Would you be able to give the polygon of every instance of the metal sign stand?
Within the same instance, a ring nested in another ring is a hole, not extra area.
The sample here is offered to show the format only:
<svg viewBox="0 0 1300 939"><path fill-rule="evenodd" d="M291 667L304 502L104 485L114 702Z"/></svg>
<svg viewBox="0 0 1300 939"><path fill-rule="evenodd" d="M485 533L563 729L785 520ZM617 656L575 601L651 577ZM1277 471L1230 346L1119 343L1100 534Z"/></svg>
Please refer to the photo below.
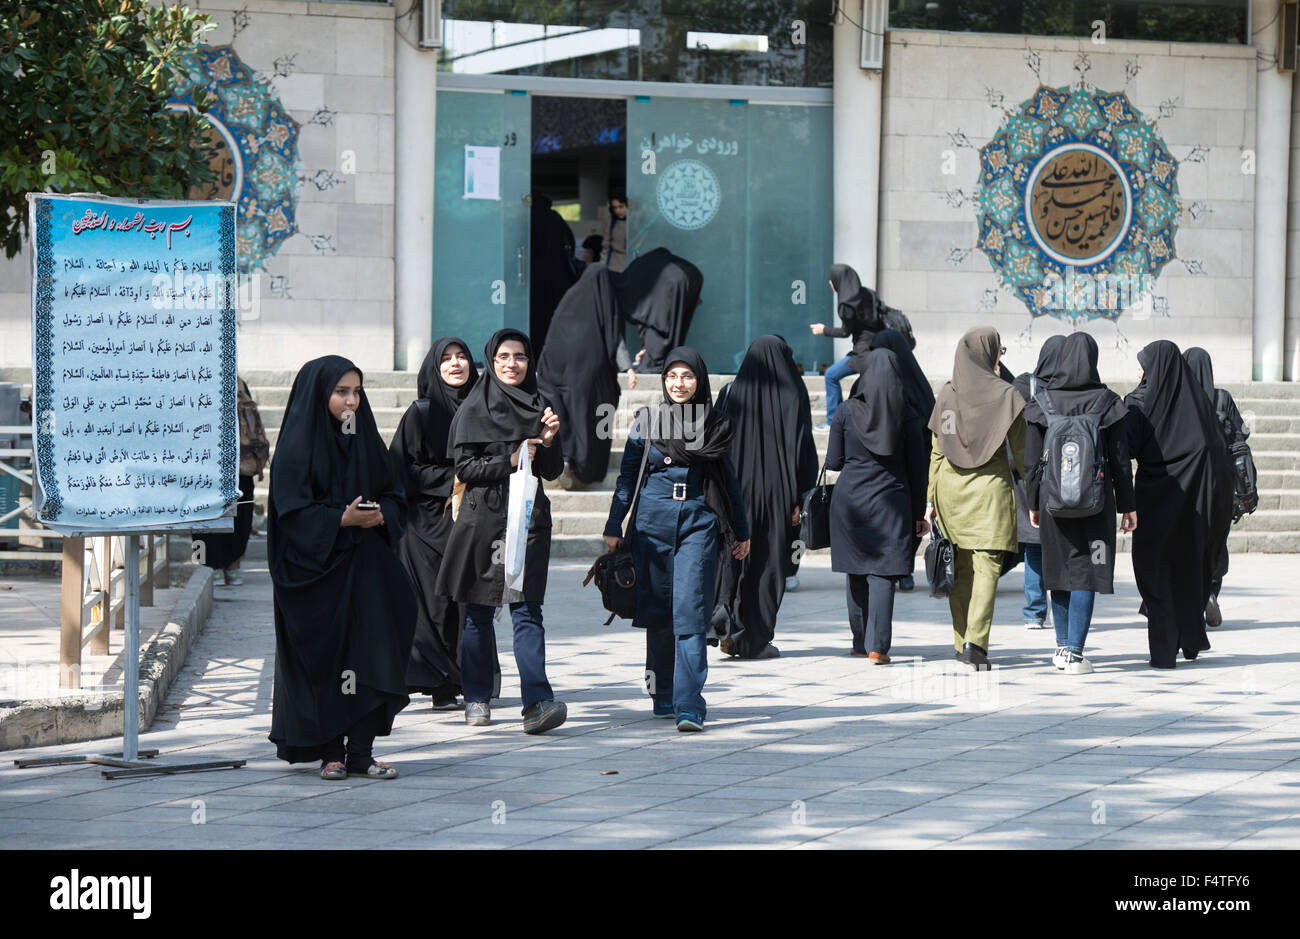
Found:
<svg viewBox="0 0 1300 939"><path fill-rule="evenodd" d="M125 632L123 654L124 667L123 744L120 754L62 756L15 760L15 766L23 768L87 763L115 768L101 771L103 777L109 779L138 776L167 775L229 768L236 769L246 765L246 760L222 760L197 763L175 764L152 762L159 750L138 750L139 720L139 577L140 537L138 533L125 536Z"/></svg>

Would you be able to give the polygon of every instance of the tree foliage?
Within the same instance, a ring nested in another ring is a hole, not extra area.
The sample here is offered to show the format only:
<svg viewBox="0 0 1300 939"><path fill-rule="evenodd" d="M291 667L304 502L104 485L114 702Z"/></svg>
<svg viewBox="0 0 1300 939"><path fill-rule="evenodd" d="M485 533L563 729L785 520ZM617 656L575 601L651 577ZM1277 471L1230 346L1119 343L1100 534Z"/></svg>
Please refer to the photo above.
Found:
<svg viewBox="0 0 1300 939"><path fill-rule="evenodd" d="M206 16L177 5L151 8L146 0L6 0L0 7L0 235L7 258L17 255L27 234L27 192L96 192L106 195L183 199L191 183L209 182L213 177L198 146L206 121L193 110L167 110L166 103L175 85L180 57L200 43L202 34L216 25ZM201 113L208 102L195 101Z"/></svg>

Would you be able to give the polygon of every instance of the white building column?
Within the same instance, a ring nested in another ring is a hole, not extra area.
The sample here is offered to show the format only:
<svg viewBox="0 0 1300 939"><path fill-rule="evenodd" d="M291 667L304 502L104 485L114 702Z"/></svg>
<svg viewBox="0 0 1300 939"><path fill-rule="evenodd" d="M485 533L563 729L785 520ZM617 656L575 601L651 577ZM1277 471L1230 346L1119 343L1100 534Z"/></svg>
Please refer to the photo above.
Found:
<svg viewBox="0 0 1300 939"><path fill-rule="evenodd" d="M1264 64L1257 72L1253 313L1253 379L1264 381L1282 381L1286 288L1287 216L1291 119L1292 77L1291 73L1279 73L1271 61L1277 49L1279 21L1277 0L1252 0L1252 22L1258 25L1253 40Z"/></svg>
<svg viewBox="0 0 1300 939"><path fill-rule="evenodd" d="M395 71L394 291L394 366L400 370L417 370L431 345L432 320L434 187L436 105L437 50L418 48L419 15L396 18Z"/></svg>
<svg viewBox="0 0 1300 939"><path fill-rule="evenodd" d="M849 264L858 272L864 287L877 288L882 114L882 72L860 68L861 31L858 26L839 14L833 32L833 262ZM850 352L851 340L835 340L836 357ZM846 6L853 20L861 20L861 5L849 2ZM833 310L826 322L830 325L839 325Z"/></svg>

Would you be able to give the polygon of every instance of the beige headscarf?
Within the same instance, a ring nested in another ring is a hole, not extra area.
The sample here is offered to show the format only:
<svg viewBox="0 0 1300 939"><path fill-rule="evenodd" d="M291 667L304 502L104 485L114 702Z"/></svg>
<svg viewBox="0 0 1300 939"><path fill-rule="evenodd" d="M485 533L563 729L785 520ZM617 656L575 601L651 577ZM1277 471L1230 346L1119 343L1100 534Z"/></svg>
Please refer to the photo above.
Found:
<svg viewBox="0 0 1300 939"><path fill-rule="evenodd" d="M963 469L975 469L987 463L1002 445L1010 428L1025 406L1025 401L1012 385L997 374L995 365L1001 345L999 334L992 327L976 327L964 333L956 349L952 379L939 392L928 424L943 455L954 465Z"/></svg>

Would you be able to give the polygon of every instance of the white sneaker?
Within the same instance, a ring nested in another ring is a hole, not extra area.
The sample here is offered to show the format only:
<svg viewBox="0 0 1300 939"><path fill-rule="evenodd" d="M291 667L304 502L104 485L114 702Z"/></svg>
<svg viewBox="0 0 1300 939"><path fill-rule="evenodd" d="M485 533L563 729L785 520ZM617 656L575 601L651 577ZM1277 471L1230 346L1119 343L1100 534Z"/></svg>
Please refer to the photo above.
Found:
<svg viewBox="0 0 1300 939"><path fill-rule="evenodd" d="M1091 674L1094 670L1092 664L1084 657L1081 654L1067 651L1064 670L1068 674Z"/></svg>
<svg viewBox="0 0 1300 939"><path fill-rule="evenodd" d="M1067 655L1068 651L1066 647L1057 647L1052 657L1052 662L1056 669L1061 670L1065 668Z"/></svg>
<svg viewBox="0 0 1300 939"><path fill-rule="evenodd" d="M1044 621L1031 620L1033 621L1025 621L1024 625L1026 629L1036 630L1048 628L1047 623Z"/></svg>

